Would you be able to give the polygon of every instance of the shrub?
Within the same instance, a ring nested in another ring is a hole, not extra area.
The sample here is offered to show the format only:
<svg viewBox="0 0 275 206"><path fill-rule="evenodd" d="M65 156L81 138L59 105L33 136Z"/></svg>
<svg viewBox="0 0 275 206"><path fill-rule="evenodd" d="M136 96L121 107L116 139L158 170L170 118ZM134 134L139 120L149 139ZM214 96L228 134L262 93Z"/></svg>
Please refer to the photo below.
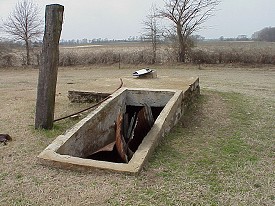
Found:
<svg viewBox="0 0 275 206"><path fill-rule="evenodd" d="M71 66L78 65L79 61L79 55L78 57L77 53L73 52L67 52L69 53L61 54L60 53L59 61L59 65L62 66Z"/></svg>
<svg viewBox="0 0 275 206"><path fill-rule="evenodd" d="M219 49L215 48L211 50L207 49L193 49L191 53L190 54L190 59L192 63L199 64L275 64L275 56L272 51L270 51L267 49L253 48L255 47L249 48L244 48L246 47L242 48L227 48Z"/></svg>
<svg viewBox="0 0 275 206"><path fill-rule="evenodd" d="M15 66L16 62L15 64L16 60L16 56L13 54L4 54L6 55L2 55L1 60L1 66L4 67L10 67Z"/></svg>

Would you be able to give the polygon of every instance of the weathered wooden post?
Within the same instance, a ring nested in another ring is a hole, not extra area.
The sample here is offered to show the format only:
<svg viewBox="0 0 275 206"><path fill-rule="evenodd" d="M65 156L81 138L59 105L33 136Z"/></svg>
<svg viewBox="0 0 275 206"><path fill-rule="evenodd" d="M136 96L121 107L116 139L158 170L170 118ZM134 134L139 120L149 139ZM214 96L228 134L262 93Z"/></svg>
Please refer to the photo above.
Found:
<svg viewBox="0 0 275 206"><path fill-rule="evenodd" d="M41 60L41 64L39 72L37 95L36 109L35 126L36 129L41 128L48 129L52 129L53 125L54 116L55 98L56 90L57 74L59 58L59 42L62 28L63 18L64 6L56 4L46 5L45 18L45 29L44 33L42 53Z"/></svg>

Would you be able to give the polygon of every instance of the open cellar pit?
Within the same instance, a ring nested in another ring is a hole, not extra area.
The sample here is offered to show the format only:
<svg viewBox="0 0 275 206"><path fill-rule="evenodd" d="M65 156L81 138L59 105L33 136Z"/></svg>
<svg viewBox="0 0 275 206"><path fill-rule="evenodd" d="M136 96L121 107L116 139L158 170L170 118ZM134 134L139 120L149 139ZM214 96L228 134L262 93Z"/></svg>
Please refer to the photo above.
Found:
<svg viewBox="0 0 275 206"><path fill-rule="evenodd" d="M185 91L170 89L147 89L141 88L137 89L127 88L121 88L113 94L95 110L90 113L64 134L57 137L38 157L42 164L68 169L86 170L95 169L104 169L118 172L139 173L146 162L159 142L179 120L187 108L199 93L199 81L197 78Z"/></svg>

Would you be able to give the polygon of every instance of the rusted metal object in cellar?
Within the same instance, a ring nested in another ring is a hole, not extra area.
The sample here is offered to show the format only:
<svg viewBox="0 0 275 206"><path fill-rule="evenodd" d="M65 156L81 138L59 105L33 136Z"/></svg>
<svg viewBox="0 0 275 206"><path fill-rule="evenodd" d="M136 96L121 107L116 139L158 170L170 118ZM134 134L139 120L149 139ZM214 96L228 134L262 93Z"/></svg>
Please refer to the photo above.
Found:
<svg viewBox="0 0 275 206"><path fill-rule="evenodd" d="M139 107L133 107L131 112L123 114L120 113L117 119L116 124L116 148L118 153L125 163L128 163L132 157L134 153L145 137L150 130L154 123L154 119L152 113L151 107L146 104L141 108Z"/></svg>
<svg viewBox="0 0 275 206"><path fill-rule="evenodd" d="M123 136L123 113L122 115L121 112L117 118L116 125L116 147L118 152L120 156L123 160L124 162L128 163L128 159L127 152L126 144L125 140Z"/></svg>
<svg viewBox="0 0 275 206"><path fill-rule="evenodd" d="M142 108L137 114L135 125L136 125L133 132L133 136L129 143L129 147L134 153L138 148L144 138L150 130L154 123L154 119L152 113L151 107L146 104Z"/></svg>

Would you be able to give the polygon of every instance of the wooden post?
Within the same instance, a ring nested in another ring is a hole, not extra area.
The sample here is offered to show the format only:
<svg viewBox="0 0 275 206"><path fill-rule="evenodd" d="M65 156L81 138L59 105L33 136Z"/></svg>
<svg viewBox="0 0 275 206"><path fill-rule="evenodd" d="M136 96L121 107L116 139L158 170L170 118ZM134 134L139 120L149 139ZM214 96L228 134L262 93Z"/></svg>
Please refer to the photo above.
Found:
<svg viewBox="0 0 275 206"><path fill-rule="evenodd" d="M62 28L63 18L64 6L56 4L46 5L45 18L45 29L44 33L42 53L41 60L41 64L39 72L37 95L36 109L35 126L36 129L41 128L48 129L52 129L53 125L54 116L55 98L56 90L57 74L59 58L59 42Z"/></svg>

